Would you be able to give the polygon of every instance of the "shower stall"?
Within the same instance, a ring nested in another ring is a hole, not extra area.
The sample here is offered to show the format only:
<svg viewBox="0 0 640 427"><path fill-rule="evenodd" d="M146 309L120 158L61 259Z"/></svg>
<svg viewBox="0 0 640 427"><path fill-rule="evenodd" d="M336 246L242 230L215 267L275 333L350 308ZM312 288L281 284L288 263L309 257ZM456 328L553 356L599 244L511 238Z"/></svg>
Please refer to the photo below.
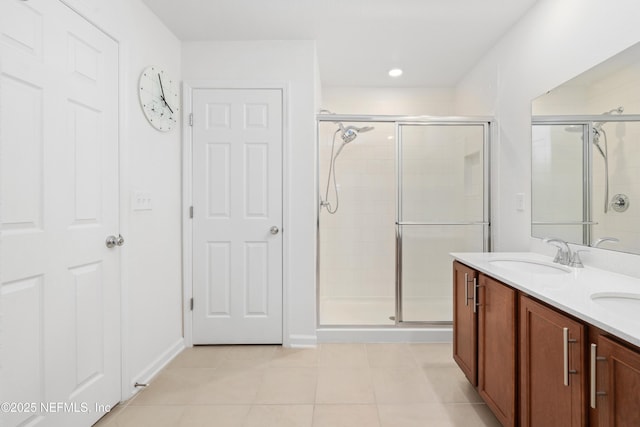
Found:
<svg viewBox="0 0 640 427"><path fill-rule="evenodd" d="M321 339L330 332L339 334L353 329L386 330L430 329L449 330L452 320L451 260L449 252L489 251L489 144L491 120L487 118L444 118L318 114L318 123L318 282L318 332Z"/></svg>

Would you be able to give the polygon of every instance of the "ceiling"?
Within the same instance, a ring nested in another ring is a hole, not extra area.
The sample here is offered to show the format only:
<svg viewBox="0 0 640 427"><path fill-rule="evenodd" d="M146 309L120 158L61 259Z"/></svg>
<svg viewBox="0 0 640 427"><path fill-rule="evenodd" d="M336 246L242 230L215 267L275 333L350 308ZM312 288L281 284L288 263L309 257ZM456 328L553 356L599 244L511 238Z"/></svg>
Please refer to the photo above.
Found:
<svg viewBox="0 0 640 427"><path fill-rule="evenodd" d="M454 87L466 73L537 0L178 0L143 0L181 40L316 40L322 85L333 86L430 87ZM404 75L395 79L388 76L388 70L395 67L403 68Z"/></svg>

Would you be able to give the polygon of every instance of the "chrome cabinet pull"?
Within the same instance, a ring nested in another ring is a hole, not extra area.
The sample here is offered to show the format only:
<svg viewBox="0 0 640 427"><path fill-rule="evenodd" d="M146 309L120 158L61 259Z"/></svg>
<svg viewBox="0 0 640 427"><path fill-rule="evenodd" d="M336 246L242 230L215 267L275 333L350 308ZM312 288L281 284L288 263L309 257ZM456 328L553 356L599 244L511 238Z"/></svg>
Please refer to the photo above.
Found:
<svg viewBox="0 0 640 427"><path fill-rule="evenodd" d="M564 356L563 367L563 382L565 386L569 386L569 339L568 335L569 333L569 329L565 327L563 330L563 352Z"/></svg>
<svg viewBox="0 0 640 427"><path fill-rule="evenodd" d="M597 345L592 343L590 350L590 404L591 408L596 409L597 405L597 396L605 396L606 392L603 391L599 392L597 390L597 362L607 361L606 357L597 357Z"/></svg>
<svg viewBox="0 0 640 427"><path fill-rule="evenodd" d="M478 294L477 296L478 291L477 278L474 277L473 282L474 285L473 290L473 312L476 313L477 313L478 301Z"/></svg>
<svg viewBox="0 0 640 427"><path fill-rule="evenodd" d="M465 305L468 306L469 304L468 287L468 273L465 273Z"/></svg>
<svg viewBox="0 0 640 427"><path fill-rule="evenodd" d="M597 345L592 343L590 350L590 404L591 408L596 409L596 365L597 349Z"/></svg>
<svg viewBox="0 0 640 427"><path fill-rule="evenodd" d="M569 386L569 374L575 374L578 372L575 370L569 370L569 344L578 342L576 339L569 339L569 328L564 327L563 330L563 347L564 359L563 363L564 367L563 378L563 382L565 386Z"/></svg>

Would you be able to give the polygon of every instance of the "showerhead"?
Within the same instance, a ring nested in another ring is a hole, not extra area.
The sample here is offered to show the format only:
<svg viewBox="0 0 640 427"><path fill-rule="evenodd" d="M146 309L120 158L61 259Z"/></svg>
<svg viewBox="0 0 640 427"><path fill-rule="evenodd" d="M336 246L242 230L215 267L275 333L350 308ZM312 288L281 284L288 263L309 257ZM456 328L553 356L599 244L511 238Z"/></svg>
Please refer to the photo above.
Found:
<svg viewBox="0 0 640 427"><path fill-rule="evenodd" d="M620 114L624 112L624 106L620 106L616 108L602 113L602 115L611 115L615 113ZM607 124L606 120L601 122L596 122L594 125L594 132L597 133L601 131L602 127L606 122Z"/></svg>
<svg viewBox="0 0 640 427"><path fill-rule="evenodd" d="M339 127L341 132L341 137L345 144L351 142L357 138L358 134L370 131L375 128L371 126L367 126L359 128L355 126L348 126L345 128L342 123L339 123Z"/></svg>
<svg viewBox="0 0 640 427"><path fill-rule="evenodd" d="M605 115L608 114L612 114L616 113L621 114L624 112L624 107L622 106L620 106L616 108L603 113L601 113Z"/></svg>

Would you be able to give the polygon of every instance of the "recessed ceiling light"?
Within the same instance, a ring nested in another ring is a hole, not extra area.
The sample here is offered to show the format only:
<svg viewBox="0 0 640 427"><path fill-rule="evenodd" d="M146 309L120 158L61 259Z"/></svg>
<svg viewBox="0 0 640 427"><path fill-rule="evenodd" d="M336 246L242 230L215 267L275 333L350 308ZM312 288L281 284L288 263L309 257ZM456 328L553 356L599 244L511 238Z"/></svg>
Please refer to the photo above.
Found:
<svg viewBox="0 0 640 427"><path fill-rule="evenodd" d="M402 75L403 73L402 69L397 68L393 68L395 69L392 69L388 72L389 76L394 77L398 77Z"/></svg>

